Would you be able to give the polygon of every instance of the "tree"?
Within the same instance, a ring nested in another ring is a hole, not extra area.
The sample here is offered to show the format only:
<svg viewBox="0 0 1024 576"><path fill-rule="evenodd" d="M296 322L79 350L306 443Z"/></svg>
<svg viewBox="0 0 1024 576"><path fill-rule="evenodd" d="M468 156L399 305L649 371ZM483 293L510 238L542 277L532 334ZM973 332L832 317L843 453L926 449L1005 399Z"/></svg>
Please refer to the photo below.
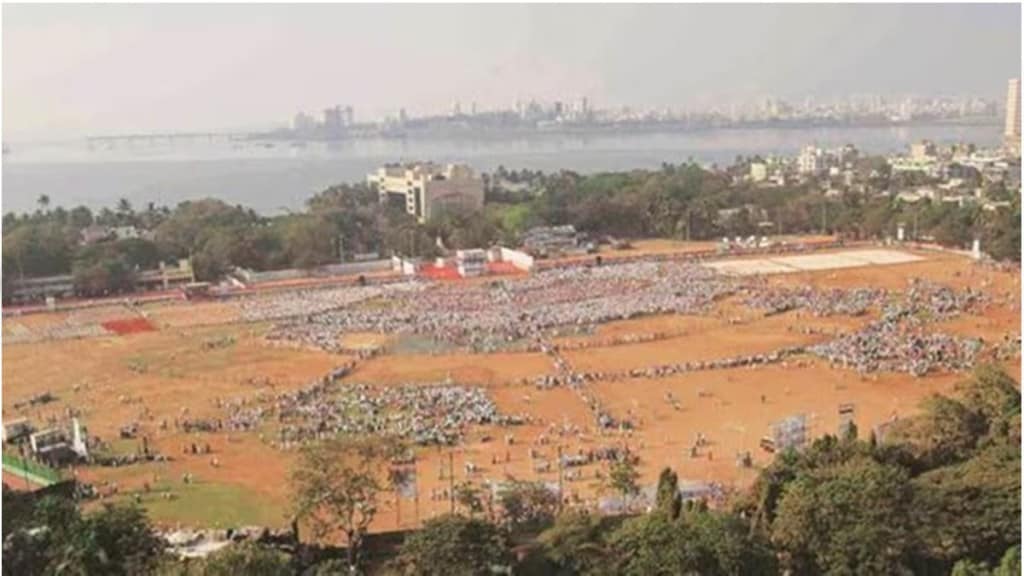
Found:
<svg viewBox="0 0 1024 576"><path fill-rule="evenodd" d="M957 384L957 391L962 395L964 405L984 419L989 434L1006 434L1005 426L1015 417L1019 417L1021 410L1021 394L1014 380L998 367L991 365L982 365L977 367L971 377Z"/></svg>
<svg viewBox="0 0 1024 576"><path fill-rule="evenodd" d="M708 576L720 575L725 576L771 575L778 574L777 560L770 542L758 531L751 530L749 524L733 514L708 510L702 507L697 507L683 514L682 519L689 529L697 555L697 573Z"/></svg>
<svg viewBox="0 0 1024 576"><path fill-rule="evenodd" d="M964 462L931 470L912 480L913 496L911 516L924 561L937 569L948 569L951 562L964 557L995 563L1006 549L1020 541L1020 454L1018 446L993 446Z"/></svg>
<svg viewBox="0 0 1024 576"><path fill-rule="evenodd" d="M613 461L610 467L607 479L607 488L617 492L621 495L624 507L629 508L631 499L635 495L640 491L637 482L640 476L635 464L629 457L619 460Z"/></svg>
<svg viewBox="0 0 1024 576"><path fill-rule="evenodd" d="M558 509L558 495L541 482L519 481L511 480L501 491L498 498L502 514L508 530L512 532L527 533L538 531L552 522Z"/></svg>
<svg viewBox="0 0 1024 576"><path fill-rule="evenodd" d="M164 547L164 541L154 533L144 512L136 506L114 506L107 504L100 511L85 517L84 525L75 530L73 536L77 536L78 553L70 555L79 561L86 574L127 575L143 574L152 570L160 560Z"/></svg>
<svg viewBox="0 0 1024 576"><path fill-rule="evenodd" d="M348 571L347 563L344 560L336 558L332 558L327 560L317 563L310 576L336 576L344 573Z"/></svg>
<svg viewBox="0 0 1024 576"><path fill-rule="evenodd" d="M204 245L213 237L224 233L237 234L242 230L260 225L262 220L251 210L247 210L239 206L231 206L219 200L211 199L196 200L180 203L174 210L156 229L156 241L162 255L169 258L184 258L201 251Z"/></svg>
<svg viewBox="0 0 1024 576"><path fill-rule="evenodd" d="M83 206L79 206L71 209L69 216L70 225L74 228L79 230L87 227L93 224L93 215L89 208Z"/></svg>
<svg viewBox="0 0 1024 576"><path fill-rule="evenodd" d="M106 505L99 511L83 517L70 499L48 495L35 503L29 520L9 534L4 543L3 568L5 574L65 574L107 576L145 574L153 571L163 558L164 542L154 533L143 511L133 506L116 506Z"/></svg>
<svg viewBox="0 0 1024 576"><path fill-rule="evenodd" d="M666 514L673 519L678 518L681 511L682 502L678 487L678 475L671 469L667 467L662 470L659 478L656 496L656 509L660 512Z"/></svg>
<svg viewBox="0 0 1024 576"><path fill-rule="evenodd" d="M30 493L11 489L5 481L2 486L2 534L5 539L12 532L29 527L34 510L33 501L34 496Z"/></svg>
<svg viewBox="0 0 1024 576"><path fill-rule="evenodd" d="M316 537L321 540L331 533L340 531L346 536L347 558L351 570L357 570L360 566L363 540L369 526L378 513L378 497L387 487L385 466L388 460L401 453L401 445L392 439L332 439L304 448L292 477L294 506L297 518L310 524Z"/></svg>
<svg viewBox="0 0 1024 576"><path fill-rule="evenodd" d="M672 575L696 573L698 567L699 557L698 551L686 525L675 522L663 514L650 514L626 520L610 537L609 543L612 561L611 572L615 574L644 576L651 575Z"/></svg>
<svg viewBox="0 0 1024 576"><path fill-rule="evenodd" d="M982 562L978 562L968 559L964 559L957 562L953 567L950 576L991 576L992 573L987 564Z"/></svg>
<svg viewBox="0 0 1024 576"><path fill-rule="evenodd" d="M469 482L462 482L455 486L455 500L458 506L463 510L471 517L475 517L483 512L484 508L479 489Z"/></svg>
<svg viewBox="0 0 1024 576"><path fill-rule="evenodd" d="M103 256L96 260L90 261L84 260L76 262L72 269L74 286L77 293L90 296L99 296L114 293L130 291L134 288L135 276L134 271L123 257Z"/></svg>
<svg viewBox="0 0 1024 576"><path fill-rule="evenodd" d="M12 270L19 276L31 277L64 274L71 270L71 257L75 247L75 238L61 226L52 222L19 226L3 236L3 254L14 266Z"/></svg>
<svg viewBox="0 0 1024 576"><path fill-rule="evenodd" d="M133 208L130 202L127 198L122 197L118 201L116 207L117 212L121 215L126 216L131 216L134 212Z"/></svg>
<svg viewBox="0 0 1024 576"><path fill-rule="evenodd" d="M40 194L37 199L37 203L41 211L45 213L47 211L50 204L50 197L46 194Z"/></svg>
<svg viewBox="0 0 1024 576"><path fill-rule="evenodd" d="M778 512L771 529L773 542L786 554L788 567L798 573L844 574L863 573L907 574L911 542L911 531L908 505L911 495L906 472L900 468L880 464L868 458L861 457L850 461L800 473L787 488L778 506Z"/></svg>
<svg viewBox="0 0 1024 576"><path fill-rule="evenodd" d="M553 526L539 535L538 540L542 546L546 558L556 566L572 574L590 574L598 571L608 560L608 552L604 542L607 530L606 521L600 517L592 515L585 511L569 511L557 517Z"/></svg>
<svg viewBox="0 0 1024 576"><path fill-rule="evenodd" d="M887 439L887 443L907 443L920 461L924 470L965 460L970 457L987 430L984 418L957 400L939 395L934 395L921 402L922 413L917 416L899 423L893 429Z"/></svg>
<svg viewBox="0 0 1024 576"><path fill-rule="evenodd" d="M336 230L326 219L314 216L302 216L291 219L285 230L284 242L286 251L293 266L307 269L316 267L332 261L338 261Z"/></svg>
<svg viewBox="0 0 1024 576"><path fill-rule="evenodd" d="M406 539L400 548L397 563L407 575L437 575L470 576L490 574L493 566L510 565L511 554L505 537L496 526L481 519L469 518L457 515L445 515L427 521L425 525Z"/></svg>
<svg viewBox="0 0 1024 576"><path fill-rule="evenodd" d="M212 554L203 561L200 571L201 576L288 576L295 573L290 566L290 560L285 554L250 542L244 542L230 545Z"/></svg>
<svg viewBox="0 0 1024 576"><path fill-rule="evenodd" d="M1004 554L999 564L993 572L993 576L1015 576L1021 573L1021 548L1019 544L1009 548Z"/></svg>
<svg viewBox="0 0 1024 576"><path fill-rule="evenodd" d="M230 272L237 263L242 239L240 230L228 227L214 228L206 232L206 238L191 255L192 263L197 279L209 281L215 280Z"/></svg>
<svg viewBox="0 0 1024 576"><path fill-rule="evenodd" d="M997 260L1020 262L1021 258L1021 215L1020 194L1015 194L1012 198L1010 207L1000 208L992 212L985 212L983 216L980 233L983 250Z"/></svg>

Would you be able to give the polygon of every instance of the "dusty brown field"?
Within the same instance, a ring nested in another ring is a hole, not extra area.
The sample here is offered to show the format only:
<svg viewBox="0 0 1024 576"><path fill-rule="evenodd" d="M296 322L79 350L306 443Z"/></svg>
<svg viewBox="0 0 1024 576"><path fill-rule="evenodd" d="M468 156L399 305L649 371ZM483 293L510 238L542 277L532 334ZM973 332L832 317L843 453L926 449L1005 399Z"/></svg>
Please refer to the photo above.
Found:
<svg viewBox="0 0 1024 576"><path fill-rule="evenodd" d="M148 495L143 501L157 521L167 523L246 523L286 524L289 487L287 477L295 456L272 448L255 433L188 434L159 430L159 422L188 412L193 416L219 416L215 400L298 388L350 358L313 351L271 346L261 340L267 325L239 324L237 311L231 303L165 303L141 308L160 330L144 334L3 345L4 417L27 416L38 422L76 407L91 433L113 441L121 424L139 419L152 445L174 461L121 468L80 469L79 476L95 483L116 482L123 498L147 484L179 496L169 503ZM554 371L550 358L538 353L501 353L482 355L455 353L434 355L384 355L363 362L349 379L381 385L434 382L448 378L457 382L484 386L503 412L530 414L535 423L515 428L482 427L472 431L464 445L453 449L456 481L467 480L463 465L470 461L480 468L469 480L535 479L556 482L556 472L536 473L528 453L532 445L552 462L558 445L566 451L624 444L641 453L642 482L651 485L662 467L673 466L685 480L713 480L742 489L771 457L757 448L772 422L800 412L810 416L814 436L837 430L839 403L855 403L857 426L864 432L893 417L913 414L920 400L934 392L949 392L961 375L938 374L919 379L897 373L866 377L810 359L766 367L702 372L654 380L628 380L596 383L590 388L615 415L632 415L641 425L631 433L596 434L590 413L574 391L562 388L540 391L520 381ZM588 342L597 346L563 353L577 370L618 370L655 364L765 352L783 346L814 343L824 338L794 330L805 326L847 331L869 321L870 317L817 319L792 313L765 318L733 297L704 316L660 316L606 324L590 335L561 338L562 343ZM965 316L936 325L936 329L997 340L1007 333L1019 333L1020 277L982 267L956 256L920 252L925 262L773 276L769 282L824 287L881 287L900 290L912 276L985 290L996 302L983 316ZM375 530L407 526L448 510L449 502L432 499L432 492L449 486L438 474L448 461L448 449L426 448L418 451L419 502L403 501L399 510L389 504L374 525ZM566 483L567 490L587 501L596 497L594 475L600 464L582 468L583 479ZM59 399L41 408L14 411L13 404L46 389ZM221 466L211 466L211 456L182 455L182 445L209 443ZM615 338L639 334L663 334L659 341L616 345ZM686 450L698 432L707 436L711 444L693 459ZM36 327L62 321L56 314L13 319ZM353 346L386 341L383 335L355 335L345 340ZM738 468L735 456L749 450L756 461L753 469ZM569 424L584 432L561 436L551 428ZM682 402L678 412L665 401L667 391ZM180 477L192 472L198 484L185 488ZM1003 363L1019 379L1020 359ZM137 441L113 442L123 451L135 450ZM213 515L227 507L243 510L236 516ZM546 447L532 444L543 433L552 440ZM504 443L506 434L514 434L514 445Z"/></svg>

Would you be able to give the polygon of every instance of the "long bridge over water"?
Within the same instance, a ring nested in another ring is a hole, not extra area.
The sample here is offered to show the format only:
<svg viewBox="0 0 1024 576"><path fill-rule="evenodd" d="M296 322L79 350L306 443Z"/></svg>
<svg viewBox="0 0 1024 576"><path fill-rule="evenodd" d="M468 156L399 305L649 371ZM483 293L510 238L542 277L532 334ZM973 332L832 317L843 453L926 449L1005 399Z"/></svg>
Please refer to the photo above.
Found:
<svg viewBox="0 0 1024 576"><path fill-rule="evenodd" d="M92 144L145 143L151 144L160 143L170 143L182 141L192 142L201 141L216 142L237 141L248 140L253 135L249 133L233 132L229 133L221 132L156 132L154 133L137 133L90 136L86 138L87 143Z"/></svg>

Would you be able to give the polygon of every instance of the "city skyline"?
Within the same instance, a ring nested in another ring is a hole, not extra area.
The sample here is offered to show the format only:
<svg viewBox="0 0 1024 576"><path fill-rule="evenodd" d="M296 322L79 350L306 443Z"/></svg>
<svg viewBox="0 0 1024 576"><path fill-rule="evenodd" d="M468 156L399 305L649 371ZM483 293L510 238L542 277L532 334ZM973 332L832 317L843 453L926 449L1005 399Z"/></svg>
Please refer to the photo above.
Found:
<svg viewBox="0 0 1024 576"><path fill-rule="evenodd" d="M290 8L287 13L274 6L22 6L4 6L4 131L6 140L130 132L265 129L288 121L300 110L318 113L337 104L353 106L357 120L379 120L405 109L410 117L436 114L459 102L463 111L512 108L517 101L571 101L586 96L596 108L699 110L755 102L767 97L795 101L810 97L822 101L855 94L978 97L1001 102L1007 78L1019 76L1020 6L731 6L586 7L544 6L451 7L329 6ZM572 31L570 24L586 21L583 31ZM722 42L723 31L734 41Z"/></svg>

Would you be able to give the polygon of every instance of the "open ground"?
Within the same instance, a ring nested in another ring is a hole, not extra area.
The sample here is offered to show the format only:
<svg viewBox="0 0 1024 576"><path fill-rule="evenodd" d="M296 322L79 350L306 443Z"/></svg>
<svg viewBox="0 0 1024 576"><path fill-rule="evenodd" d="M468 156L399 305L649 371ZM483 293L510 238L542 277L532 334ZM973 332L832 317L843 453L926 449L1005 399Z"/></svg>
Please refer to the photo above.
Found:
<svg viewBox="0 0 1024 576"><path fill-rule="evenodd" d="M281 526L288 524L289 474L296 452L275 447L267 430L186 432L160 424L178 418L220 418L225 414L219 403L231 399L252 399L298 390L336 367L357 359L352 355L271 344L263 338L272 326L265 322L246 322L237 300L195 303L167 301L6 318L3 327L3 418L26 416L38 424L65 419L69 409L78 411L90 434L102 438L112 454L138 451L144 435L151 447L171 460L115 467L83 466L73 473L117 499L138 499L158 523L219 526L250 524ZM388 500L373 529L410 527L450 508L449 500L434 496L452 483L441 476L453 455L455 482L515 479L558 482L557 466L538 471L537 462L553 461L559 447L566 455L606 446L626 446L639 454L643 485L653 484L661 467L673 466L683 480L715 482L741 490L772 457L757 446L774 421L796 414L807 415L812 436L837 431L840 404L854 404L856 425L865 432L887 421L913 413L922 399L935 392L950 392L963 374L940 372L918 378L905 373L860 374L805 354L767 365L683 373L661 378L629 378L592 382L587 388L613 416L634 421L635 430L599 429L579 394L567 387L537 389L532 379L557 372L549 355L533 351L409 353L400 347L364 360L340 383L357 382L379 387L449 381L483 388L503 414L526 414L531 420L522 426L473 426L455 447L422 447L417 450L418 499ZM772 315L747 307L739 295L720 299L706 314L649 316L605 323L586 333L557 338L564 359L579 371L622 371L654 365L767 353L780 348L818 344L836 334L857 330L880 316L877 308L858 316L815 317L798 310ZM981 290L989 299L984 311L938 322L933 329L994 342L1019 333L1020 272L978 264L958 255L933 252L880 252L875 248L872 256L835 252L836 267L825 266L826 253L799 256L804 260L771 262L787 273L764 277L767 285L905 290L913 277L955 287ZM596 499L598 463L576 469L565 490L585 502ZM103 328L104 323L144 317L154 330L119 334ZM393 334L347 334L343 341L351 348L392 343ZM57 398L53 403L16 409L14 404L46 390ZM130 422L139 422L139 438L118 441L119 428ZM1020 375L1020 353L1000 360L1011 374ZM183 454L190 444L209 445L210 454ZM709 440L695 456L689 449L698 433ZM737 454L750 451L753 467L737 466ZM745 270L738 259L717 266L730 271ZM75 337L51 336L68 329ZM745 268L766 271L764 262Z"/></svg>

